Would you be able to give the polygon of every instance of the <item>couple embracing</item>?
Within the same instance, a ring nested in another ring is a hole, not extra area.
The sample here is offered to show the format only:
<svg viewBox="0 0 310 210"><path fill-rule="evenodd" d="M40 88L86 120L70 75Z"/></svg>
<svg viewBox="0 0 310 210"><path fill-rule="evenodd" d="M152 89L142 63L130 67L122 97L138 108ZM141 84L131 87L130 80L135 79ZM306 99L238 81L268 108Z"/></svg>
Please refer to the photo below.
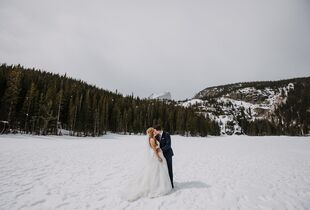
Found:
<svg viewBox="0 0 310 210"><path fill-rule="evenodd" d="M172 157L174 155L173 151L171 147L171 138L169 133L162 130L161 125L156 125L156 126L148 128L146 132L147 136L147 141L145 145L146 146L145 151L144 166L142 166L141 170L137 176L133 177L126 189L126 193L121 196L128 201L133 201L141 197L148 197L152 198L164 195L171 191L174 187L173 182Z"/></svg>

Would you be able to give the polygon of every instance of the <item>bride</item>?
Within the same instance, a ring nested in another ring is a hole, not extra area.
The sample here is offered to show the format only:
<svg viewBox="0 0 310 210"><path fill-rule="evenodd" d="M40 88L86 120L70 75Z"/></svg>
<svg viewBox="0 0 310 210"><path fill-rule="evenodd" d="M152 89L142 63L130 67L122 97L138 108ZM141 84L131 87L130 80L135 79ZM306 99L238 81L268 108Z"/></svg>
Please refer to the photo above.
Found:
<svg viewBox="0 0 310 210"><path fill-rule="evenodd" d="M146 147L144 165L139 172L137 176L132 177L125 191L121 196L126 200L133 201L141 197L147 197L151 198L167 194L172 188L169 176L166 160L155 138L155 129L151 127L152 128L148 128L146 132L148 136L148 139Z"/></svg>

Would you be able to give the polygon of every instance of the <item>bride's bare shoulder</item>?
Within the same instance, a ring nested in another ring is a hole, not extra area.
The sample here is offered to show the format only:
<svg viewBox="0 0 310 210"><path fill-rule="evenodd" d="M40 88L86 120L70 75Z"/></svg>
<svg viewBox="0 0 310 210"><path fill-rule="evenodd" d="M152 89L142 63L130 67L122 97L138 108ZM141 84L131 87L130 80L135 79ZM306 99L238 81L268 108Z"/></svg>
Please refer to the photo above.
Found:
<svg viewBox="0 0 310 210"><path fill-rule="evenodd" d="M156 145L156 140L154 138L150 138L150 142L152 145Z"/></svg>

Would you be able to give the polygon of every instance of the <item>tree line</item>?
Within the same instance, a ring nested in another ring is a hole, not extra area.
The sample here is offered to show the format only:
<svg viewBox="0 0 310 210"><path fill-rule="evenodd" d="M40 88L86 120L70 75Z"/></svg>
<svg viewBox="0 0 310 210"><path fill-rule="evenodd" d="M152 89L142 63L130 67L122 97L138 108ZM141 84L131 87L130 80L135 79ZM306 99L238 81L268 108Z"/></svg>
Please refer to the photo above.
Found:
<svg viewBox="0 0 310 210"><path fill-rule="evenodd" d="M194 136L219 135L220 131L218 124L198 112L195 108L179 106L175 101L142 99L132 95L124 96L118 93L102 89L80 80L76 80L65 75L61 75L34 69L25 68L20 65L14 65L0 64L0 133L16 132L43 135L61 135L64 130L70 131L70 135L81 136L97 136L105 134L109 131L116 133L132 134L144 133L146 128L156 124L161 124L166 130L172 134L189 135Z"/></svg>

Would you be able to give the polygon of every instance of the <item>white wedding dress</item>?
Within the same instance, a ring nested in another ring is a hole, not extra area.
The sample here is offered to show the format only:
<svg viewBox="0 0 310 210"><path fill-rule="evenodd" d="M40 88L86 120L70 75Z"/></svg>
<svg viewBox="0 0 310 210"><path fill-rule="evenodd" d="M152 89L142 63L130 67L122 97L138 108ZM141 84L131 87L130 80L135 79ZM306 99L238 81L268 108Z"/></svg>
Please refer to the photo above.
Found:
<svg viewBox="0 0 310 210"><path fill-rule="evenodd" d="M141 167L141 170L137 171L137 174L130 179L127 186L121 194L121 196L124 200L131 201L136 200L141 197L147 197L151 198L156 197L167 194L172 188L169 176L167 164L166 160L162 153L161 148L159 154L163 161L161 163L158 158L150 146L148 142L146 147L144 163Z"/></svg>

